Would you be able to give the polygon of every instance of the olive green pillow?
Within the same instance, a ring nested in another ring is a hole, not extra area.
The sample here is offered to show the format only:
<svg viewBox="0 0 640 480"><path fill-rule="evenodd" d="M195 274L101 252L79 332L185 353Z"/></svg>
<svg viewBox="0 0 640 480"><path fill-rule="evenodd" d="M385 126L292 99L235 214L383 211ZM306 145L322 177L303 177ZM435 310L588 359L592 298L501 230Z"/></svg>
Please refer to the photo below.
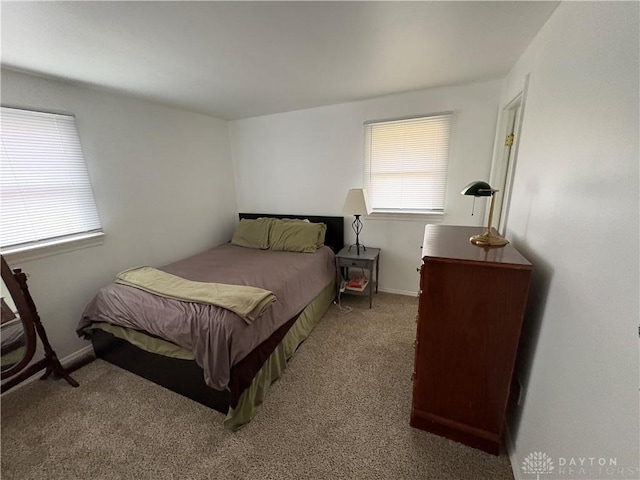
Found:
<svg viewBox="0 0 640 480"><path fill-rule="evenodd" d="M247 219L241 219L234 233L231 243L237 245L250 248L261 249L269 249L269 242L270 232L274 219L268 218L260 218L255 220Z"/></svg>
<svg viewBox="0 0 640 480"><path fill-rule="evenodd" d="M324 240L326 232L326 225L322 223L312 223L304 221L278 220L273 222L270 234L269 245L271 250L296 252L313 253L324 244Z"/></svg>
<svg viewBox="0 0 640 480"><path fill-rule="evenodd" d="M318 223L313 225L319 225L319 233L317 245L317 248L324 246L325 239L326 233L326 228L327 230L326 224L322 223ZM291 219L283 218L279 220L286 222L303 222L307 224L311 223L309 219Z"/></svg>

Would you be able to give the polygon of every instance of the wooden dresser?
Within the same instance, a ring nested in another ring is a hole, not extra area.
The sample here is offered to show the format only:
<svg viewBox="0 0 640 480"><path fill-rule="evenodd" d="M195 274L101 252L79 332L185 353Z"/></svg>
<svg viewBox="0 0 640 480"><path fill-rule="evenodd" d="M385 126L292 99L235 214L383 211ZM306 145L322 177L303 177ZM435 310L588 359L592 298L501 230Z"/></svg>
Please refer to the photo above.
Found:
<svg viewBox="0 0 640 480"><path fill-rule="evenodd" d="M425 230L421 275L413 383L413 400L410 423L414 427L429 431L494 454L499 454L505 414L528 290L532 266L512 245L489 248L475 246L469 242L469 237L485 230L479 227L428 225Z"/></svg>

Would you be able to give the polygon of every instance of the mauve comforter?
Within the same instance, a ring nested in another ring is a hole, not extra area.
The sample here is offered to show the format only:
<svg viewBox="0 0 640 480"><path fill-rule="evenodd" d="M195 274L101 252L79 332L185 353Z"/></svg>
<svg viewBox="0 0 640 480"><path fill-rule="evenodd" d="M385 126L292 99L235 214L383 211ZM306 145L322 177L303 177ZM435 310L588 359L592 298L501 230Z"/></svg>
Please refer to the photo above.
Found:
<svg viewBox="0 0 640 480"><path fill-rule="evenodd" d="M196 361L203 369L207 385L220 391L228 386L231 368L271 335L278 328L303 310L335 277L334 255L329 247L322 247L314 254L251 249L230 244L226 244L159 269L193 281L256 286L273 292L278 300L250 325L230 311L216 306L185 302L157 296L136 288L115 283L102 288L85 309L77 330L79 335L84 335L84 329L93 322L105 322L146 332L165 339L192 351Z"/></svg>

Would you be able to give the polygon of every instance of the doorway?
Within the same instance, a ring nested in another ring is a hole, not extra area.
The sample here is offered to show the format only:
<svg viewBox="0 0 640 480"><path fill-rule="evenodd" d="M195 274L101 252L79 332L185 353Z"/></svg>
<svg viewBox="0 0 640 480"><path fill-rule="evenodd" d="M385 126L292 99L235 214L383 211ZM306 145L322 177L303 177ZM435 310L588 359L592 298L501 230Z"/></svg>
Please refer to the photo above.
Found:
<svg viewBox="0 0 640 480"><path fill-rule="evenodd" d="M494 223L499 233L504 234L506 227L512 186L514 174L521 123L521 115L523 108L523 92L520 92L504 109L502 115L503 120L501 134L498 138L497 149L499 153L495 156L491 171L490 185L499 191L495 198L494 217Z"/></svg>

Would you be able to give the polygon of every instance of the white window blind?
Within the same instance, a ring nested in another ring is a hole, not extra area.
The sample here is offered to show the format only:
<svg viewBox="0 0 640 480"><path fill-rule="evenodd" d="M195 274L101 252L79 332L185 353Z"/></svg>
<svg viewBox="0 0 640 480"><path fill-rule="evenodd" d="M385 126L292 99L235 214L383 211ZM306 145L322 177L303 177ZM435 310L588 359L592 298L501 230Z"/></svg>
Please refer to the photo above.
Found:
<svg viewBox="0 0 640 480"><path fill-rule="evenodd" d="M71 240L102 231L90 181L81 149L74 116L23 110L1 107L0 128L1 151L0 156L0 248L4 250L20 247L36 247L58 240Z"/></svg>
<svg viewBox="0 0 640 480"><path fill-rule="evenodd" d="M380 122L365 122L365 184L374 212L435 213L444 212L444 207L451 132L452 113L446 113L430 116Z"/></svg>

